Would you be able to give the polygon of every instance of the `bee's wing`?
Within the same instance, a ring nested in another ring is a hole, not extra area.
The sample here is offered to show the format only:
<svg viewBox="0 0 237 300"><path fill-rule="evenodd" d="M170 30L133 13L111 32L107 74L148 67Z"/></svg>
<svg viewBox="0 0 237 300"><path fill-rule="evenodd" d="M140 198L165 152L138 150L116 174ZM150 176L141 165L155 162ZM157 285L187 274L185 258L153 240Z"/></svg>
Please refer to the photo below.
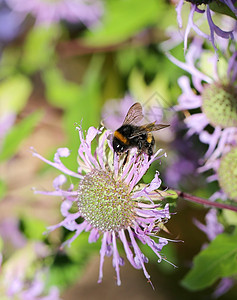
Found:
<svg viewBox="0 0 237 300"><path fill-rule="evenodd" d="M168 127L171 125L159 124L155 124L155 122L154 122L152 123L151 123L140 126L136 129L135 129L133 133L130 137L131 138L133 138L148 132L157 131L164 128Z"/></svg>
<svg viewBox="0 0 237 300"><path fill-rule="evenodd" d="M137 123L143 119L143 114L142 107L140 103L136 102L136 103L132 105L128 111L126 116L125 117L123 124L124 125L128 124L132 124L136 125Z"/></svg>

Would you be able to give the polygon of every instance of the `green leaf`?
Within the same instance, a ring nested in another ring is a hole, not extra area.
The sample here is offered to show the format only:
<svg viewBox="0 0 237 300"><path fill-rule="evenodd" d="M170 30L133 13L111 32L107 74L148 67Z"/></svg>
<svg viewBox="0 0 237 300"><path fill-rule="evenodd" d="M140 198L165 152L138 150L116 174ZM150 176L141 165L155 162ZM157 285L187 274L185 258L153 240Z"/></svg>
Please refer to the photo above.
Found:
<svg viewBox="0 0 237 300"><path fill-rule="evenodd" d="M233 225L237 226L237 213L234 211L229 210L225 209L224 208L222 212L225 222L227 222L228 225Z"/></svg>
<svg viewBox="0 0 237 300"><path fill-rule="evenodd" d="M76 261L81 264L85 264L85 260L97 251L99 252L101 246L101 242L100 239L95 243L89 243L88 241L88 237L89 237L88 233L83 233L76 239L72 243L70 248L68 248L68 254L70 258L74 261ZM69 238L73 236L73 234L69 237L67 238Z"/></svg>
<svg viewBox="0 0 237 300"><path fill-rule="evenodd" d="M212 1L213 2L209 3L209 6L212 11L227 15L235 19L237 19L237 18L231 9L225 4L220 1ZM237 7L237 5L234 6Z"/></svg>
<svg viewBox="0 0 237 300"><path fill-rule="evenodd" d="M34 218L36 217L25 216L21 218L21 219L23 230L24 233L28 239L33 240L42 240L46 237L42 234L46 231L46 224L41 220Z"/></svg>
<svg viewBox="0 0 237 300"><path fill-rule="evenodd" d="M44 82L46 87L46 96L48 100L51 104L55 106L63 109L67 109L74 104L75 105L77 101L80 96L80 86L77 84L73 82L68 81L64 79L62 74L59 69L53 68L44 72L43 77Z"/></svg>
<svg viewBox="0 0 237 300"><path fill-rule="evenodd" d="M102 22L102 26L101 26L87 34L86 41L87 42L94 45L102 45L114 43L118 43L130 37L147 27L155 24L158 20L161 15L165 13L165 9L164 2L160 1L152 0L147 0L144 6L144 0L118 0L116 1L108 1L105 9L106 13Z"/></svg>
<svg viewBox="0 0 237 300"><path fill-rule="evenodd" d="M40 111L36 111L38 112L33 113L24 119L19 123L15 125L12 129L7 135L3 141L2 150L0 154L0 161L2 161L9 158L14 155L17 151L21 143L25 138L29 136L42 117L42 112Z"/></svg>
<svg viewBox="0 0 237 300"><path fill-rule="evenodd" d="M65 257L61 257L61 261L56 264L55 264L50 268L49 273L46 284L46 289L48 289L53 286L57 286L61 291L65 289L70 285L74 283L79 278L80 274L80 268L77 264L73 263Z"/></svg>
<svg viewBox="0 0 237 300"><path fill-rule="evenodd" d="M75 128L74 123L82 124L83 130L87 130L90 126L99 126L100 122L101 95L101 70L104 60L104 56L98 55L92 56L92 58L88 69L83 82L81 86L81 90L80 97L78 97L77 101L73 106L68 108L65 112L64 119L64 123L69 141L69 146L68 146L71 151L71 155L66 159L61 159L69 169L76 170L77 166L75 163L77 160L79 141L78 132Z"/></svg>
<svg viewBox="0 0 237 300"><path fill-rule="evenodd" d="M30 95L32 90L32 86L31 83L28 78L24 76L19 74L11 77L1 82L0 87L0 100L1 114L14 113L19 113L24 107Z"/></svg>
<svg viewBox="0 0 237 300"><path fill-rule="evenodd" d="M236 275L237 271L237 230L234 234L230 235L225 233L218 235L215 240L210 243L209 246L199 253L194 259L194 265L190 272L186 276L182 281L182 285L190 290L194 291L203 289L211 285L218 279L231 276Z"/></svg>
<svg viewBox="0 0 237 300"><path fill-rule="evenodd" d="M59 35L59 29L56 25L54 26L36 26L30 31L24 44L23 54L22 59L22 66L26 72L32 73L38 70L42 70L44 68L49 64L55 60L55 53L54 44Z"/></svg>
<svg viewBox="0 0 237 300"><path fill-rule="evenodd" d="M10 76L14 74L18 71L18 67L21 55L21 47L15 47L13 44L12 47L7 47L1 50L2 51L1 53L0 72L0 78L1 80Z"/></svg>

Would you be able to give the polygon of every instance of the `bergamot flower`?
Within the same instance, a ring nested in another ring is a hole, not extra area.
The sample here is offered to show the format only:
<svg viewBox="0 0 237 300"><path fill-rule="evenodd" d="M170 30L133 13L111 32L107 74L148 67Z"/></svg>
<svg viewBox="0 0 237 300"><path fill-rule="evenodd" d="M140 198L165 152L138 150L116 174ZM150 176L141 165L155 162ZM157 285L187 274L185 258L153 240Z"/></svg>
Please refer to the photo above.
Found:
<svg viewBox="0 0 237 300"><path fill-rule="evenodd" d="M205 154L203 166L199 170L202 172L211 170L215 173L209 177L208 181L218 180L222 189L214 194L212 199L220 198L225 199L229 196L232 199L236 199L237 192L236 189L237 184L235 176L226 177L225 174L230 174L229 169L230 163L226 169L226 161L231 162L228 157L224 158L227 153L237 146L237 71L237 51L233 52L230 57L223 57L218 60L216 55L210 55L210 53L202 48L203 41L196 37L192 43L186 56L186 62L179 61L168 53L169 59L178 66L191 74L192 78L192 84L195 90L191 86L190 79L186 76L182 76L177 80L183 92L178 99L177 110L185 111L185 122L188 128L188 135L198 134L201 142L208 145L208 149ZM235 165L231 163L232 169L232 174L236 173ZM201 68L205 70L203 73L199 68ZM231 53L230 49L225 53ZM222 168L219 168L222 160ZM231 178L231 184L228 178Z"/></svg>
<svg viewBox="0 0 237 300"><path fill-rule="evenodd" d="M216 14L212 11L211 12L210 4L215 1L211 0L180 0L176 8L177 14L177 19L179 27L182 28L182 19L181 12L185 1L190 3L190 12L187 25L185 32L184 39L184 45L185 51L187 48L187 42L190 31L192 29L199 35L211 42L215 50L217 51L217 48L215 44L215 34L220 37L225 39L229 39L229 38L233 39L233 31L235 30L236 22L232 30L228 31L223 30L213 22L212 14ZM202 14L206 13L206 16L210 31L209 35L203 32L193 20L194 16L194 13ZM220 4L224 4L232 11L235 16L237 16L237 9L234 4L237 1L233 0L219 0Z"/></svg>
<svg viewBox="0 0 237 300"><path fill-rule="evenodd" d="M67 148L60 148L55 155L53 163L35 152L32 154L65 174L77 178L79 182L75 187L71 185L67 190L62 189L62 185L66 183L66 177L62 174L57 177L53 183L55 190L50 192L38 191L34 192L48 195L61 196L63 200L61 207L61 212L64 218L59 224L48 227L49 231L62 227L74 232L74 236L62 245L69 245L84 231L89 233L89 242L95 242L101 237L99 278L98 282L102 282L103 274L103 265L105 256L112 256L117 279L117 285L121 285L120 268L124 263L124 259L119 255L117 243L121 242L128 260L135 269L143 269L146 278L150 283L150 277L144 264L149 261L139 248L139 241L151 248L157 256L159 262L166 259L161 253L162 248L168 243L168 239L157 235L170 216L168 203L162 208L161 203L157 201L162 199L162 191L157 191L161 183L158 171L155 175L153 180L148 184L143 184L139 182L152 163L162 157L161 149L154 154L149 161L146 154L138 155L135 149L131 150L126 163L114 153L110 137L112 132L108 130L103 131L90 126L85 138L81 128L78 128L81 143L78 152L78 171L74 172L65 167L60 158L69 156L70 152ZM91 145L99 136L98 145L93 153ZM73 214L70 210L74 204L78 206L78 211ZM84 220L78 223L79 217Z"/></svg>

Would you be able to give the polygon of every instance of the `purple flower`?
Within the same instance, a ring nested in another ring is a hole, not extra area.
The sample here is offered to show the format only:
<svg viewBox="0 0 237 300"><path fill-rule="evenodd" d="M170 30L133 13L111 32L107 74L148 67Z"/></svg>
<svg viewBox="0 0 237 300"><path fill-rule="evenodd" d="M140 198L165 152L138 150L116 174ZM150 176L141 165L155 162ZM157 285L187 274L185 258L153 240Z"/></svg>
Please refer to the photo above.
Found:
<svg viewBox="0 0 237 300"><path fill-rule="evenodd" d="M224 229L223 225L218 222L217 217L217 213L216 209L210 209L206 215L205 217L206 225L202 224L202 223L195 219L194 221L196 226L207 235L207 236L210 241L214 239L215 239L216 236L224 231Z"/></svg>
<svg viewBox="0 0 237 300"><path fill-rule="evenodd" d="M38 265L39 259L48 255L49 252L46 246L40 243L29 243L20 249L19 249L4 261L2 254L0 252L0 287L1 295L4 299L35 300L60 300L60 297L58 288L54 286L50 288L48 293L45 292L46 288L45 287L46 278L48 274L48 270L44 268L39 268Z"/></svg>
<svg viewBox="0 0 237 300"><path fill-rule="evenodd" d="M5 242L8 241L15 247L13 248L19 248L23 247L26 243L26 239L23 235L19 230L19 221L15 218L7 218L3 220L2 220L0 224L0 235Z"/></svg>
<svg viewBox="0 0 237 300"><path fill-rule="evenodd" d="M233 29L229 31L225 31L221 29L221 28L214 24L212 17L213 12L211 10L209 5L213 0L203 0L198 1L192 0L186 0L186 2L190 2L191 4L190 12L187 26L185 31L184 40L184 45L185 51L187 48L188 36L190 32L191 28L199 35L211 42L215 50L217 51L217 48L215 44L215 34L220 37L225 39L229 39L229 38L233 39L233 32L236 28L236 21ZM207 34L200 30L198 26L193 22L194 14L195 12L199 14L204 14L205 12L208 23L210 31L210 35ZM177 19L180 29L182 26L182 18L181 14L182 8L184 4L184 0L180 0L176 8L177 14ZM237 16L237 8L233 5L237 0L219 0L223 3L228 6L233 13ZM202 5L201 10L198 6Z"/></svg>
<svg viewBox="0 0 237 300"><path fill-rule="evenodd" d="M179 61L168 53L167 55L170 60L178 66L191 74L192 78L192 83L197 92L195 92L191 86L190 80L186 75L179 78L178 82L183 92L178 99L177 110L188 111L190 112L185 119L188 129L188 136L198 133L200 141L208 145L208 149L205 155L205 162L199 171L203 172L212 169L215 173L207 179L209 181L218 180L218 176L217 172L219 168L221 158L230 151L233 147L237 146L237 104L236 100L237 94L237 87L236 83L237 75L237 52L234 52L227 63L225 59L220 58L218 63L216 55L210 57L210 53L202 49L202 40L195 38L188 51L185 62ZM229 193L221 187L224 191L216 192L211 199L215 199L219 197L226 199ZM206 59L204 65L206 74L197 68L198 64L203 63L202 58ZM234 176L231 180L236 180Z"/></svg>
<svg viewBox="0 0 237 300"><path fill-rule="evenodd" d="M75 191L73 184L67 189L62 189L62 185L66 185L66 177L62 174L55 179L53 185L55 190L51 192L35 191L37 193L48 195L61 196L63 200L61 207L61 212L64 218L59 224L48 227L49 231L62 227L75 232L73 237L65 242L62 246L69 245L84 231L89 233L89 243L97 241L101 235L102 239L100 254L99 283L103 277L103 265L105 256L112 256L117 278L117 284L121 285L120 274L120 267L125 263L118 251L117 244L118 240L122 243L128 260L134 268L142 270L150 283L150 277L145 266L149 259L140 251L138 241L148 245L158 257L158 263L165 259L160 252L169 240L155 234L160 231L162 222L165 223L170 217L168 203L163 209L157 201L161 199L163 192L158 190L161 183L158 171L150 184L139 183L145 173L153 162L161 157L161 149L156 152L149 161L147 154L138 155L134 148L129 155L125 166L122 157L118 157L113 150L111 142L111 130L102 131L90 126L85 138L82 129L78 128L81 143L78 152L78 172L74 172L65 167L60 158L69 156L70 152L67 148L59 148L52 163L34 151L33 155L58 169L65 174L76 178L80 181ZM69 210L75 202L78 207L78 212L73 213ZM92 154L91 143L98 139L97 147ZM77 223L80 216L84 221Z"/></svg>
<svg viewBox="0 0 237 300"><path fill-rule="evenodd" d="M58 22L61 20L66 20L72 23L80 22L86 25L86 26L90 26L97 22L101 16L103 11L103 6L101 0L59 0L55 1L35 0L24 0L24 6L21 0L6 0L13 11L14 11L26 14L31 13L36 19L37 24L49 24Z"/></svg>
<svg viewBox="0 0 237 300"><path fill-rule="evenodd" d="M227 278L222 278L220 281L213 294L213 298L218 298L229 291L233 286L235 282L236 281L232 278L226 277Z"/></svg>
<svg viewBox="0 0 237 300"><path fill-rule="evenodd" d="M0 0L0 42L0 46L2 46L1 44L4 43L10 42L12 40L19 34L21 27L22 21L23 23L24 18L21 14L14 12L13 13L7 5L5 0Z"/></svg>

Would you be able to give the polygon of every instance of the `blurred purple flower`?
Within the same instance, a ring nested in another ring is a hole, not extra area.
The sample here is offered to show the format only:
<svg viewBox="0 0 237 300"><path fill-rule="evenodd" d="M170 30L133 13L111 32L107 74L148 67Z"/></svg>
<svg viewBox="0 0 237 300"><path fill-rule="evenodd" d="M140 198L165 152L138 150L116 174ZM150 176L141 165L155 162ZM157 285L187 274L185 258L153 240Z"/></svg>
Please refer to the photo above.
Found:
<svg viewBox="0 0 237 300"><path fill-rule="evenodd" d="M48 293L46 293L45 282L46 284L46 278L48 274L48 270L42 267L39 267L39 259L45 257L49 255L49 250L44 244L40 243L25 243L23 247L17 249L10 257L8 252L7 255L9 256L4 260L2 255L0 252L0 286L1 296L4 299L15 300L13 299L26 300L60 300L60 297L58 288L53 286L50 288Z"/></svg>
<svg viewBox="0 0 237 300"><path fill-rule="evenodd" d="M72 23L76 23L80 22L84 24L89 27L96 23L102 15L103 11L103 5L102 1L98 0L59 0L55 1L35 0L24 0L24 6L22 0L6 0L8 4L12 9L14 11L26 14L31 13L36 19L36 24L49 24L58 22L61 20L65 20Z"/></svg>
<svg viewBox="0 0 237 300"><path fill-rule="evenodd" d="M197 227L206 234L210 242L211 241L216 238L216 236L224 231L224 229L223 225L218 222L217 215L217 210L215 209L210 209L206 215L205 217L206 225L202 224L202 223L195 219L194 222Z"/></svg>
<svg viewBox="0 0 237 300"><path fill-rule="evenodd" d="M202 40L195 38L192 43L186 56L186 62L181 62L168 53L167 54L168 58L175 64L191 74L192 78L192 83L197 92L194 91L187 76L183 76L179 78L178 82L182 90L182 94L178 99L178 104L175 109L185 111L189 110L190 114L186 117L185 122L188 128L188 136L198 133L200 141L208 145L208 149L205 155L205 164L198 170L202 172L212 169L215 173L207 179L209 181L218 180L217 171L219 167L221 157L237 145L237 105L236 101L237 91L236 79L237 75L237 52L234 52L229 61L225 73L222 64L220 66L222 70L218 70L218 61L215 54L209 61L211 69L207 68L209 74L213 71L211 76L202 72L196 67L199 61L205 55L209 53L202 48ZM221 191L214 194L211 199L215 199L219 197L223 199L227 198L225 193ZM209 131L211 125L213 130Z"/></svg>
<svg viewBox="0 0 237 300"><path fill-rule="evenodd" d="M197 184L197 179L195 178L198 174L197 170L199 165L198 166L198 161L200 156L198 152L194 147L192 141L191 141L183 136L187 128L178 118L176 114L171 123L170 122L172 132L174 137L169 146L170 149L168 163L165 169L165 183L171 188L176 188L193 189L193 186Z"/></svg>
<svg viewBox="0 0 237 300"><path fill-rule="evenodd" d="M165 182L169 187L173 188L177 188L185 186L187 181L190 186L190 182L189 180L194 178L197 173L197 169L198 167L197 163L197 159L195 159L196 154L192 148L188 146L188 142L184 142L184 140L177 138L172 142L171 146L174 150L174 157L170 159L168 166L166 167L165 176ZM182 151L187 150L184 152Z"/></svg>
<svg viewBox="0 0 237 300"><path fill-rule="evenodd" d="M26 239L20 231L19 228L19 221L15 218L11 217L13 218L7 218L1 221L0 226L0 235L6 244L6 241L9 241L14 247L15 248L19 248L23 247L26 243L27 240Z"/></svg>
<svg viewBox="0 0 237 300"><path fill-rule="evenodd" d="M77 191L72 184L67 191L60 188L66 181L66 177L62 174L56 178L53 184L56 191L49 192L39 191L34 192L48 195L61 196L64 200L61 206L61 212L64 218L59 224L49 227L49 231L62 227L75 232L74 236L62 245L70 245L83 231L90 232L89 242L96 242L102 235L102 243L100 253L99 283L103 277L103 265L105 256L113 256L113 265L116 271L118 285L121 284L119 267L125 263L117 248L117 241L122 242L127 258L133 267L137 269L142 269L146 277L150 283L150 276L145 267L148 260L141 251L136 240L148 245L157 256L159 262L166 260L159 251L168 243L168 239L155 235L160 231L162 222L166 222L170 217L168 204L162 209L160 204L154 202L160 199L163 192L157 190L161 183L157 173L150 184L138 184L152 163L161 157L159 150L152 156L150 162L146 154L138 156L135 150L130 153L126 164L114 153L110 139L112 132L108 130L102 131L90 126L85 139L81 129L78 128L81 143L78 152L78 159L79 167L76 173L65 167L61 161L61 157L67 157L70 153L67 148L60 148L55 155L54 162L48 161L36 152L32 154L67 175L73 176L79 180ZM91 142L99 138L98 145L94 153L92 153ZM75 213L69 212L74 203L78 206L79 211ZM80 216L84 220L80 223L76 222Z"/></svg>
<svg viewBox="0 0 237 300"><path fill-rule="evenodd" d="M124 98L120 99L114 99L106 101L106 102L102 110L102 122L105 127L114 131L122 125L125 116L131 106L136 102L134 98L128 94ZM164 99L159 99L160 95L156 93L152 94L148 99L139 101L143 107L143 113L144 117L141 122L148 123L150 122L165 123L169 122L170 117L171 113L169 108L163 107L168 104L164 103ZM172 112L173 116L174 114L173 110Z"/></svg>
<svg viewBox="0 0 237 300"><path fill-rule="evenodd" d="M13 278L9 278L11 281L11 285L8 290L7 293L7 299L32 300L60 300L59 290L58 288L54 286L50 288L48 294L45 293L45 284L46 278L44 278L47 274L46 270L41 270L36 273L34 278L30 281L26 279L24 281L20 278L15 277Z"/></svg>
<svg viewBox="0 0 237 300"><path fill-rule="evenodd" d="M187 48L188 36L190 32L191 28L199 35L211 42L215 50L217 51L217 48L215 44L215 34L222 38L226 39L233 38L233 32L236 28L236 21L235 26L232 31L225 31L216 25L214 23L212 19L212 12L209 5L213 0L203 0L198 1L192 0L186 0L186 2L190 2L191 4L190 12L187 26L185 31L184 40L184 49L186 50ZM210 35L207 34L200 30L198 26L194 23L193 18L195 13L202 14L206 13L206 15L210 31ZM181 29L182 26L182 18L181 13L185 0L180 0L176 8L177 14L177 18L178 24ZM219 0L223 3L228 6L231 11L237 16L237 9L234 5L237 0ZM202 5L202 10L198 7L203 4L207 6L205 9Z"/></svg>
<svg viewBox="0 0 237 300"><path fill-rule="evenodd" d="M124 120L124 118L130 107L136 102L133 97L129 96L131 95L127 95L123 98L118 100L114 99L107 101L106 102L102 110L102 119L103 125L107 128L114 131L115 130L120 127Z"/></svg>
<svg viewBox="0 0 237 300"><path fill-rule="evenodd" d="M23 15L16 12L14 12L7 6L6 1L8 0L0 0L0 46L14 39L20 32L22 23L24 19Z"/></svg>
<svg viewBox="0 0 237 300"><path fill-rule="evenodd" d="M235 280L231 278L227 277L226 278L222 278L220 281L213 294L212 293L213 298L218 298L229 291L233 286L235 282Z"/></svg>
<svg viewBox="0 0 237 300"><path fill-rule="evenodd" d="M7 113L0 116L0 151L1 153L1 149L3 142L3 141L5 137L13 125L15 121L16 117L16 114L14 113Z"/></svg>

